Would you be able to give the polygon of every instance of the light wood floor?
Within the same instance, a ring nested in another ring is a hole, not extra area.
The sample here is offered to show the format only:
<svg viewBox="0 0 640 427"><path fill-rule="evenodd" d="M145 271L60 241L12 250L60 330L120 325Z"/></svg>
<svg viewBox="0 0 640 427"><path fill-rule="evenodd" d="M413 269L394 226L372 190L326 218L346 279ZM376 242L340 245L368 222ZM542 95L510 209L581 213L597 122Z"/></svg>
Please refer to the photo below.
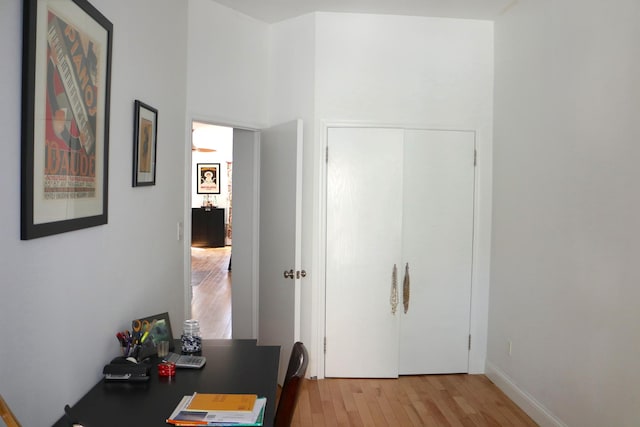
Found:
<svg viewBox="0 0 640 427"><path fill-rule="evenodd" d="M292 425L296 427L368 426L487 427L501 426L522 427L538 426L526 414L509 399L484 375L437 375L403 376L398 379L339 379L305 380Z"/></svg>
<svg viewBox="0 0 640 427"><path fill-rule="evenodd" d="M191 283L193 288L192 309L192 318L200 320L201 336L205 339L220 339L231 338L231 300L232 274L228 269L231 252L231 247L221 248L191 248L192 276Z"/></svg>
<svg viewBox="0 0 640 427"><path fill-rule="evenodd" d="M348 427L391 426L396 427L415 426L438 427L529 427L537 425L484 375L425 375L421 376L404 376L397 379L332 379L314 380L308 379L304 382L293 423L293 427L328 427L341 426ZM192 317L200 320L202 338L231 338L231 273L228 269L230 252L228 248L192 248L192 282L193 288Z"/></svg>

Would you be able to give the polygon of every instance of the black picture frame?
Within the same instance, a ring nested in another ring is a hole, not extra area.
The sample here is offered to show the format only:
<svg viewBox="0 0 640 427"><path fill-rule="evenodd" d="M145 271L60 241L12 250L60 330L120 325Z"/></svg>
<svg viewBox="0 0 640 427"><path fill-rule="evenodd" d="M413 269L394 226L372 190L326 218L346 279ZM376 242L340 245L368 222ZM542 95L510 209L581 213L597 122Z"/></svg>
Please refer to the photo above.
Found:
<svg viewBox="0 0 640 427"><path fill-rule="evenodd" d="M196 174L197 190L197 194L220 194L220 163L197 163Z"/></svg>
<svg viewBox="0 0 640 427"><path fill-rule="evenodd" d="M136 99L134 105L134 144L133 167L133 187L155 185L156 179L157 130L158 110Z"/></svg>
<svg viewBox="0 0 640 427"><path fill-rule="evenodd" d="M108 208L108 163L111 68L113 29L112 23L86 0L24 0L23 19L23 73L22 92L21 239L26 240L106 224Z"/></svg>
<svg viewBox="0 0 640 427"><path fill-rule="evenodd" d="M137 322L140 322L140 324L143 328L147 325L154 325L151 329L148 337L155 345L160 341L168 341L170 351L174 351L174 339L171 325L168 312L158 314L154 315L132 320L132 331L135 332Z"/></svg>

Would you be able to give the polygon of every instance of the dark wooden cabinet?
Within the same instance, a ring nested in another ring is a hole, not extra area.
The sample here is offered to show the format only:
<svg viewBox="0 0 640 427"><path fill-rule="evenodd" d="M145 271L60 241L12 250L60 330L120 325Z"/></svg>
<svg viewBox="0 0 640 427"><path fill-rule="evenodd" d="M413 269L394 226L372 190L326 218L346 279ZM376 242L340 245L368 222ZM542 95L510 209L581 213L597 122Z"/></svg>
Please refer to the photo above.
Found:
<svg viewBox="0 0 640 427"><path fill-rule="evenodd" d="M225 247L225 210L222 208L192 208L192 237L191 246L198 247Z"/></svg>

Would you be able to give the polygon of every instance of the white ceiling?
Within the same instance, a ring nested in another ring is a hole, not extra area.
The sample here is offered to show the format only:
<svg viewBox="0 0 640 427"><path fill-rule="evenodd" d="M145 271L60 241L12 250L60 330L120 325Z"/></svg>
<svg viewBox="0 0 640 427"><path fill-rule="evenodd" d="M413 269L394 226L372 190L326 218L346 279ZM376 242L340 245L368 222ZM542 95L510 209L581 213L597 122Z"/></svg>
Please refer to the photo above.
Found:
<svg viewBox="0 0 640 427"><path fill-rule="evenodd" d="M516 4L519 0L213 0L218 3L264 22L273 23L301 15L317 11L326 12L345 12L400 15L443 17L469 19L493 20L502 13Z"/></svg>

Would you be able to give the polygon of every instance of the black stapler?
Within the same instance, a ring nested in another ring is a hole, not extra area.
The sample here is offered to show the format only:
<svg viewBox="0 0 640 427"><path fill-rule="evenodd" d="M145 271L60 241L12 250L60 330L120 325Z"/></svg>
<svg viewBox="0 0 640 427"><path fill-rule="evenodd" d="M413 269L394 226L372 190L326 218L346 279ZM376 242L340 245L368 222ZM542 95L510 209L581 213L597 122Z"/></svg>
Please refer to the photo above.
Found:
<svg viewBox="0 0 640 427"><path fill-rule="evenodd" d="M104 377L106 381L147 381L149 378L149 374L150 366L145 363L137 363L134 358L116 357L108 364L104 366L103 371Z"/></svg>

